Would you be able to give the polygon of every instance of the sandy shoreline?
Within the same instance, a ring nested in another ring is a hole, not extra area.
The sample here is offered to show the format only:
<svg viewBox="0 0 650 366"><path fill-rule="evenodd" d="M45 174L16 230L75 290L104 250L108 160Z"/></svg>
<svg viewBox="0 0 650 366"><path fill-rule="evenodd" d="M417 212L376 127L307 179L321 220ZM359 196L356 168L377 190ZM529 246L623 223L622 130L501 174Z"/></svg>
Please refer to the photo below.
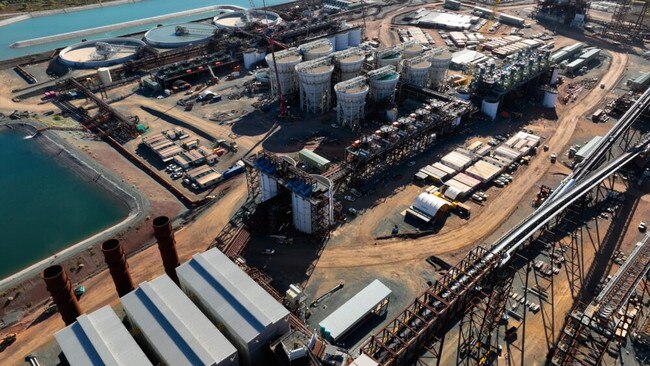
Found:
<svg viewBox="0 0 650 366"><path fill-rule="evenodd" d="M85 180L91 180L112 197L128 208L129 215L118 223L77 243L72 244L57 253L34 264L10 276L0 280L0 291L4 291L8 288L14 286L35 276L43 269L49 265L62 262L75 256L88 247L122 232L143 219L150 206L149 202L143 194L121 180L89 158L77 152L75 147L69 145L55 134L46 131L33 138L47 155L51 155L56 152L58 161ZM38 123L22 121L17 123L4 123L0 122L0 128L10 128L32 134L36 131ZM62 150L66 154L59 154Z"/></svg>

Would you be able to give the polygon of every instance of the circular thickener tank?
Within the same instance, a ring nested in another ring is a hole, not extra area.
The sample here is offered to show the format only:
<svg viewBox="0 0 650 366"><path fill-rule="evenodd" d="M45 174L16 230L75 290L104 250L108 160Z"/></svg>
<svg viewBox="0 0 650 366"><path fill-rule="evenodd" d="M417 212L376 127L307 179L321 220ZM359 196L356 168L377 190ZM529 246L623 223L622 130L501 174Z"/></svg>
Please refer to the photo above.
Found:
<svg viewBox="0 0 650 366"><path fill-rule="evenodd" d="M407 47L405 47L402 53L404 59L412 58L421 54L424 52L424 47L421 43L417 43L410 45Z"/></svg>
<svg viewBox="0 0 650 366"><path fill-rule="evenodd" d="M341 82L352 78L358 76L361 72L363 65L364 58L363 54L354 54L341 58L337 59L338 63L341 73Z"/></svg>
<svg viewBox="0 0 650 366"><path fill-rule="evenodd" d="M59 61L63 64L70 67L83 69L90 68L106 67L122 63L134 58L139 48L145 46L145 43L139 40L130 38L109 38L83 42L69 46L60 51L59 56Z"/></svg>
<svg viewBox="0 0 650 366"><path fill-rule="evenodd" d="M378 68L385 66L390 65L397 67L402 58L402 54L398 52L393 52L384 55L380 58L377 60L378 64Z"/></svg>
<svg viewBox="0 0 650 366"><path fill-rule="evenodd" d="M384 101L388 99L392 99L395 93L397 84L399 80L399 74L396 72L392 72L388 74L380 77L371 78L370 82L371 88L373 92L373 100L377 102Z"/></svg>
<svg viewBox="0 0 650 366"><path fill-rule="evenodd" d="M161 26L153 28L146 32L144 38L147 43L153 46L163 48L172 48L183 47L192 44L207 42L214 33L217 28L213 25L200 23L184 23L182 24Z"/></svg>
<svg viewBox="0 0 650 366"><path fill-rule="evenodd" d="M354 28L349 31L349 36L348 45L352 47L355 47L360 45L361 41L361 29L359 28Z"/></svg>
<svg viewBox="0 0 650 366"><path fill-rule="evenodd" d="M246 10L226 12L218 15L213 18L213 22L218 28L227 29L245 28L248 24L255 23L271 26L279 25L282 21L282 18L276 13L269 11L258 9L253 9L251 10Z"/></svg>

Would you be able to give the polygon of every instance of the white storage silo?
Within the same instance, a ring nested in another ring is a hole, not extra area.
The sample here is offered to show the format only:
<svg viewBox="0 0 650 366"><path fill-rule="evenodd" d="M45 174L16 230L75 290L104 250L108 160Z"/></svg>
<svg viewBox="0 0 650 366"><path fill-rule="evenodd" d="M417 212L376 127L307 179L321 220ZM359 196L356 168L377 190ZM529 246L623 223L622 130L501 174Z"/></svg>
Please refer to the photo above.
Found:
<svg viewBox="0 0 650 366"><path fill-rule="evenodd" d="M365 59L365 55L364 51L358 48L351 48L341 52L336 52L332 55L339 73L339 80L343 81L351 79L361 74L363 63Z"/></svg>
<svg viewBox="0 0 650 366"><path fill-rule="evenodd" d="M394 66L386 66L368 73L368 77L370 81L372 100L376 102L391 101L393 100L395 95L397 84L399 80L399 75Z"/></svg>
<svg viewBox="0 0 650 366"><path fill-rule="evenodd" d="M402 58L401 52L394 50L395 51L383 52L379 53L374 57L376 57L377 67L380 68L386 66L393 66L397 68Z"/></svg>
<svg viewBox="0 0 650 366"><path fill-rule="evenodd" d="M459 88L456 92L455 96L460 99L465 100L469 100L470 98L470 91L464 88Z"/></svg>
<svg viewBox="0 0 650 366"><path fill-rule="evenodd" d="M112 83L112 77L110 71L110 69L106 67L99 67L97 71L99 77L103 85L108 85Z"/></svg>
<svg viewBox="0 0 650 366"><path fill-rule="evenodd" d="M550 84L553 85L557 84L559 75L559 69L557 68L553 68L553 69L550 80Z"/></svg>
<svg viewBox="0 0 650 366"><path fill-rule="evenodd" d="M496 119L499 106L500 103L498 99L490 99L486 98L482 100L481 112L490 117L491 121Z"/></svg>
<svg viewBox="0 0 650 366"><path fill-rule="evenodd" d="M243 54L244 68L250 70L254 64L258 61L256 51L253 49L248 49L243 52Z"/></svg>
<svg viewBox="0 0 650 366"><path fill-rule="evenodd" d="M555 108L557 102L558 94L557 90L553 90L549 89L544 91L543 106L543 107L548 108Z"/></svg>
<svg viewBox="0 0 650 366"><path fill-rule="evenodd" d="M265 173L260 172L261 193L262 193L261 201L264 202L274 197L278 194L278 183L276 178L269 175Z"/></svg>
<svg viewBox="0 0 650 366"><path fill-rule="evenodd" d="M340 33L336 34L335 39L335 50L338 51L344 50L348 48L349 42L349 31L345 31Z"/></svg>
<svg viewBox="0 0 650 366"><path fill-rule="evenodd" d="M352 129L356 129L365 116L365 109L366 99L369 92L369 88L366 77L359 76L349 80L338 83L334 87L337 97L337 119L339 125L347 125Z"/></svg>
<svg viewBox="0 0 650 366"><path fill-rule="evenodd" d="M334 70L334 65L332 65L330 58L326 57L301 63L294 67L298 75L300 91L301 110L314 113L324 113L329 108L331 97L331 77Z"/></svg>
<svg viewBox="0 0 650 366"><path fill-rule="evenodd" d="M299 46L300 51L303 56L303 60L306 61L314 60L331 54L334 50L333 43L326 39L322 39L304 44Z"/></svg>
<svg viewBox="0 0 650 366"><path fill-rule="evenodd" d="M413 59L413 63L411 60L404 60L403 62L402 69L403 81L420 87L426 87L428 86L430 70L432 63L424 58Z"/></svg>
<svg viewBox="0 0 650 366"><path fill-rule="evenodd" d="M280 83L283 95L286 95L295 92L297 83L297 79L295 71L295 66L301 62L302 58L297 48L292 48L283 51L275 52L275 59L277 63L277 76L276 73L276 66L273 61L273 54L271 53L265 57L266 61L269 66L269 77L273 94L277 94L277 90L278 78Z"/></svg>
<svg viewBox="0 0 650 366"><path fill-rule="evenodd" d="M352 47L360 46L362 34L360 26L355 28L351 28L349 32L348 45Z"/></svg>
<svg viewBox="0 0 650 366"><path fill-rule="evenodd" d="M260 48L255 51L256 59L257 61L261 61L265 59L266 55L266 53L264 49L262 48Z"/></svg>
<svg viewBox="0 0 650 366"><path fill-rule="evenodd" d="M402 55L403 59L407 59L420 55L425 51L424 47L421 43L417 42L410 42L406 44L402 52Z"/></svg>
<svg viewBox="0 0 650 366"><path fill-rule="evenodd" d="M445 51L441 53L436 55L431 59L432 63L430 75L430 83L431 87L435 90L439 89L445 81L446 74L452 59L452 55L449 51Z"/></svg>

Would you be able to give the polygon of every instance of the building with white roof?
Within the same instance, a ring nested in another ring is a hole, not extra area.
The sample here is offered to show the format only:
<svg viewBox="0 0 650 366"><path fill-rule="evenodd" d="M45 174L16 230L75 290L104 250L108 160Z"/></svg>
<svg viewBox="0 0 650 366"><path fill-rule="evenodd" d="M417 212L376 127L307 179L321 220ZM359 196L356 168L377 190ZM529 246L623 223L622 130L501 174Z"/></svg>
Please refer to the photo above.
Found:
<svg viewBox="0 0 650 366"><path fill-rule="evenodd" d="M129 320L137 333L141 335L143 339L160 363L176 366L195 366L199 365L214 366L231 366L238 365L238 357L236 349L178 287L166 274L149 282L144 282L135 290L120 299Z"/></svg>
<svg viewBox="0 0 650 366"><path fill-rule="evenodd" d="M253 365L261 365L268 353L270 343L290 330L289 319L290 312L217 248L194 255L191 260L176 268L181 287L196 303L212 321L220 327L239 351L242 364Z"/></svg>
<svg viewBox="0 0 650 366"><path fill-rule="evenodd" d="M70 366L93 366L100 365L121 366L132 365L151 366L152 364L137 344L110 306L105 306L89 314L84 314L77 318L76 322L57 332L55 337L63 352Z"/></svg>

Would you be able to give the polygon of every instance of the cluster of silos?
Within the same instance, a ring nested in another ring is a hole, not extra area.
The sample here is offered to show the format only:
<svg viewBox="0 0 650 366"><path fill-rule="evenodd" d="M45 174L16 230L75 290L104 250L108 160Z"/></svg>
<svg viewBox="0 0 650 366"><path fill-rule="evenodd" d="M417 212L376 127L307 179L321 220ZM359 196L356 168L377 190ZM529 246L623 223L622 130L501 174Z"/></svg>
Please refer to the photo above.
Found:
<svg viewBox="0 0 650 366"><path fill-rule="evenodd" d="M353 129L357 129L360 123L365 116L365 109L366 99L370 89L366 77L359 76L349 80L337 83L334 88L337 96L337 120L339 125L346 125Z"/></svg>
<svg viewBox="0 0 650 366"><path fill-rule="evenodd" d="M244 51L243 54L244 67L249 70L257 63L265 59L267 53L262 49L255 49L251 48Z"/></svg>
<svg viewBox="0 0 650 366"><path fill-rule="evenodd" d="M365 61L365 52L359 48L355 47L343 51L339 51L332 54L339 77L338 81L345 81L356 77L360 75L362 70L364 59Z"/></svg>
<svg viewBox="0 0 650 366"><path fill-rule="evenodd" d="M321 57L321 58L300 63L295 66L295 70L298 76L300 91L301 110L317 114L326 112L330 104L331 96L331 82L334 66L330 57Z"/></svg>
<svg viewBox="0 0 650 366"><path fill-rule="evenodd" d="M297 78L295 68L302 60L302 56L297 48L290 48L290 49L268 54L265 58L267 63L269 66L269 79L271 84L271 88L274 95L278 94L278 81L283 94L291 94L296 90Z"/></svg>
<svg viewBox="0 0 650 366"><path fill-rule="evenodd" d="M394 98L400 75L397 71L395 66L388 65L368 73L367 76L370 81L370 89L371 99L375 102L392 102Z"/></svg>
<svg viewBox="0 0 650 366"><path fill-rule="evenodd" d="M362 34L361 27L356 27L352 28L344 22L339 27L340 31L339 32L328 37L328 39L333 46L335 51L339 51L344 50L350 47L355 47L359 46L361 42L361 38Z"/></svg>
<svg viewBox="0 0 650 366"><path fill-rule="evenodd" d="M304 44L299 46L300 53L301 53L304 61L309 61L317 59L326 56L330 54L334 51L334 47L330 41L326 39L322 39Z"/></svg>

